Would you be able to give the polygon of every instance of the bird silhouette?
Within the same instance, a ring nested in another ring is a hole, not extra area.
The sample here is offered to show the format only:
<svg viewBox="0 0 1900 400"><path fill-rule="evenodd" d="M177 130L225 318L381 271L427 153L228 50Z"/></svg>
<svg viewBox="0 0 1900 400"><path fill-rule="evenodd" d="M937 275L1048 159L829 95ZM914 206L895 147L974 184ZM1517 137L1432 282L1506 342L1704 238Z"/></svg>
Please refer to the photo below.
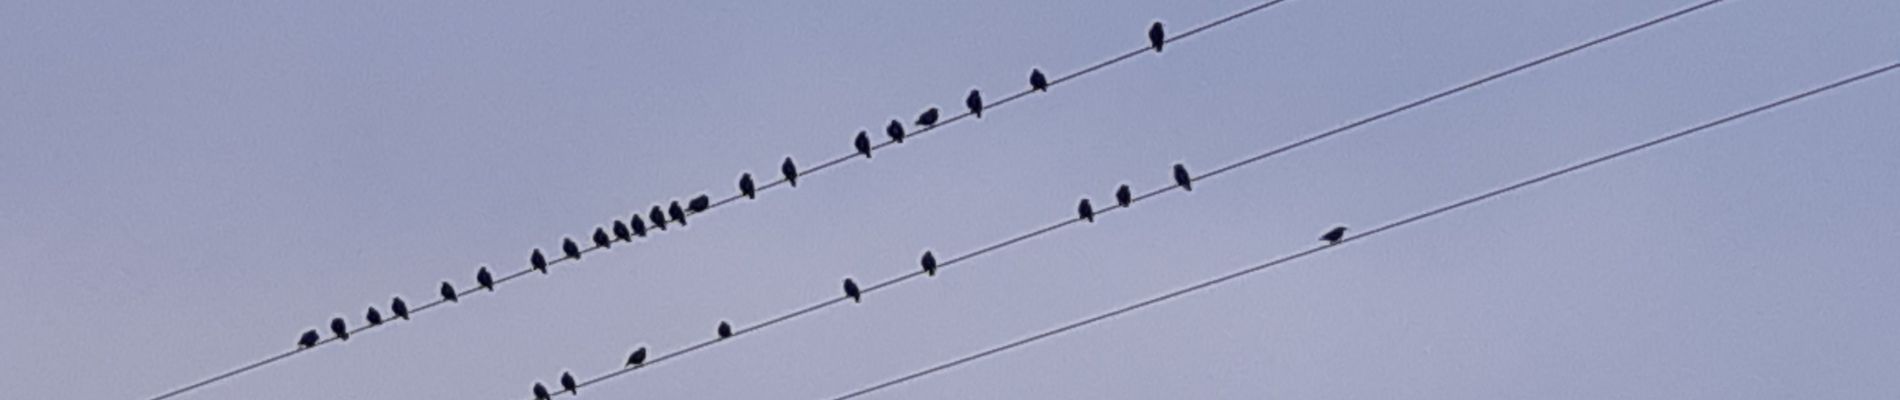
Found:
<svg viewBox="0 0 1900 400"><path fill-rule="evenodd" d="M533 387L533 393L536 400L551 400L551 395L543 384L539 382L536 382Z"/></svg>
<svg viewBox="0 0 1900 400"><path fill-rule="evenodd" d="M867 131L861 130L855 138L854 141L854 146L858 153L862 154L866 159L871 158L872 143L870 141Z"/></svg>
<svg viewBox="0 0 1900 400"><path fill-rule="evenodd" d="M453 302L459 302L457 291L454 288L451 283L444 281L440 287L439 292L446 301Z"/></svg>
<svg viewBox="0 0 1900 400"><path fill-rule="evenodd" d="M384 320L379 310L372 306L368 308L366 315L366 320L372 325L380 325Z"/></svg>
<svg viewBox="0 0 1900 400"><path fill-rule="evenodd" d="M560 380L564 390L572 394L577 395L577 382L570 372L564 371Z"/></svg>
<svg viewBox="0 0 1900 400"><path fill-rule="evenodd" d="M756 187L750 174L751 173L742 173L738 183L739 188L742 194L749 199L756 199Z"/></svg>
<svg viewBox="0 0 1900 400"><path fill-rule="evenodd" d="M861 293L857 284L851 278L846 278L844 281L844 290L846 295L852 299L855 303L860 302L860 297Z"/></svg>
<svg viewBox="0 0 1900 400"><path fill-rule="evenodd" d="M898 120L894 119L889 122L886 128L886 134L896 143L902 143L907 135L903 126Z"/></svg>
<svg viewBox="0 0 1900 400"><path fill-rule="evenodd" d="M668 210L669 218L677 222L682 226L686 226L687 224L686 216L687 216L685 211L678 200L673 200L670 204Z"/></svg>
<svg viewBox="0 0 1900 400"><path fill-rule="evenodd" d="M544 274L547 273L548 262L540 249L537 248L532 251L530 258L531 268Z"/></svg>
<svg viewBox="0 0 1900 400"><path fill-rule="evenodd" d="M1126 208L1130 206L1133 200L1130 188L1127 184L1122 184L1117 190L1115 194L1118 205L1123 208Z"/></svg>
<svg viewBox="0 0 1900 400"><path fill-rule="evenodd" d="M350 335L345 322L343 318L337 317L330 322L330 328L334 335L341 340L347 341Z"/></svg>
<svg viewBox="0 0 1900 400"><path fill-rule="evenodd" d="M719 338L723 339L731 337L733 334L730 326L726 321L721 321L719 327L718 325L717 331Z"/></svg>
<svg viewBox="0 0 1900 400"><path fill-rule="evenodd" d="M316 329L311 329L302 334L298 342L298 349L307 349L315 346L319 342L320 337Z"/></svg>
<svg viewBox="0 0 1900 400"><path fill-rule="evenodd" d="M1192 180L1185 166L1178 163L1173 166L1173 178L1175 183L1179 186L1188 191L1193 191Z"/></svg>
<svg viewBox="0 0 1900 400"><path fill-rule="evenodd" d="M938 263L934 255L931 251L926 251L921 258L920 263L929 276L934 276L938 266Z"/></svg>
<svg viewBox="0 0 1900 400"><path fill-rule="evenodd" d="M930 107L921 113L915 121L915 125L919 127L929 127L937 124L939 117L939 110L935 107Z"/></svg>
<svg viewBox="0 0 1900 400"><path fill-rule="evenodd" d="M492 277L485 265L479 268L476 277L478 284L483 288L492 292L494 290L493 286L494 282Z"/></svg>
<svg viewBox="0 0 1900 400"><path fill-rule="evenodd" d="M630 231L627 225L623 221L615 220L613 226L613 231L616 240L629 242L632 240Z"/></svg>
<svg viewBox="0 0 1900 400"><path fill-rule="evenodd" d="M1148 32L1148 38L1151 46L1157 53L1161 52L1165 43L1165 34L1162 23L1158 21L1152 24L1150 29Z"/></svg>
<svg viewBox="0 0 1900 400"><path fill-rule="evenodd" d="M711 204L711 200L709 196L705 194L700 194L689 201L687 208L690 212L695 214L704 212L710 208Z"/></svg>
<svg viewBox="0 0 1900 400"><path fill-rule="evenodd" d="M645 347L639 347L633 352L632 352L627 360L626 366L630 367L643 364L646 360L647 352Z"/></svg>
<svg viewBox="0 0 1900 400"><path fill-rule="evenodd" d="M781 165L781 172L785 180L794 188L797 186L797 179L799 172L792 158L788 156L786 157Z"/></svg>
<svg viewBox="0 0 1900 400"><path fill-rule="evenodd" d="M648 216L654 227L663 231L667 229L667 221L664 213L660 206L654 205L649 211Z"/></svg>
<svg viewBox="0 0 1900 400"><path fill-rule="evenodd" d="M642 219L640 213L636 211L629 220L630 227L634 236L643 237L647 236L647 228L646 224Z"/></svg>
<svg viewBox="0 0 1900 400"><path fill-rule="evenodd" d="M1328 231L1321 236L1320 240L1327 242L1329 244L1337 244L1343 239L1348 227L1343 226L1337 226Z"/></svg>
<svg viewBox="0 0 1900 400"><path fill-rule="evenodd" d="M393 297L391 307L392 311L397 318L408 320L409 318L409 310L406 302L399 297Z"/></svg>
<svg viewBox="0 0 1900 400"><path fill-rule="evenodd" d="M598 248L610 248L612 241L611 237L606 232L603 228L597 227L592 236L593 245Z"/></svg>
<svg viewBox="0 0 1900 400"><path fill-rule="evenodd" d="M1080 219L1090 222L1094 222L1094 210L1088 198L1085 198L1080 200L1077 210Z"/></svg>
<svg viewBox="0 0 1900 400"><path fill-rule="evenodd" d="M982 98L978 89L972 89L969 93L965 100L965 104L971 114L980 119L984 108L984 104Z"/></svg>
<svg viewBox="0 0 1900 400"><path fill-rule="evenodd" d="M1032 73L1030 75L1030 83L1033 90L1046 92L1049 84L1043 73L1038 69L1032 69Z"/></svg>
<svg viewBox="0 0 1900 400"><path fill-rule="evenodd" d="M563 251L566 258L578 260L581 256L580 250L577 244L570 238L563 238Z"/></svg>

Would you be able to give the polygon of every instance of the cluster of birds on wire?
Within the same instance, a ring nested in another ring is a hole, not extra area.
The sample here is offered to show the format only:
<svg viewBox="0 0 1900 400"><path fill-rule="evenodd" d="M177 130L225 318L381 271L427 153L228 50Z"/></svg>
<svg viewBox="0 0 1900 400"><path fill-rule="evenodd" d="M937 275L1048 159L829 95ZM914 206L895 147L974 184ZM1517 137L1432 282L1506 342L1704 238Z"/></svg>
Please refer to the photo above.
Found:
<svg viewBox="0 0 1900 400"><path fill-rule="evenodd" d="M674 199L666 208L654 204L644 217L637 211L626 221L614 220L610 228L596 228L591 236L592 248L584 249L571 237L562 239L562 259L550 259L537 247L529 256L531 270L546 274L550 264L564 260L579 260L586 251L609 249L617 242L631 242L636 238L644 238L654 231L666 231L670 222L686 227L688 216L706 211L712 206L711 197L701 194L684 203ZM411 308L401 296L392 298L389 308L392 314L388 319L374 305L365 312L365 319L372 327L397 319L410 320ZM549 399L556 393L577 394L578 383L569 371L560 376L561 392L551 392L543 383L536 382L531 390L537 399ZM985 103L979 90L973 88L964 99L970 115L981 119ZM1193 179L1185 165L1176 163L1171 170L1175 185L1192 192ZM789 155L780 165L781 178L795 188L801 171ZM1154 22L1148 32L1150 47L1157 52L1162 51L1167 38L1162 23ZM750 173L742 173L737 183L741 196L755 200L759 187ZM901 144L908 135L904 123L892 119L884 129L890 142ZM913 123L917 127L934 127L940 120L940 112L935 106L920 113ZM345 319L337 316L329 322L329 329L336 339L348 341L351 331ZM442 302L459 303L461 293L451 282L443 281L438 289ZM869 159L873 145L867 131L860 131L854 139L856 152ZM476 273L476 283L483 289L493 291L497 280L486 266L481 266ZM317 345L323 340L317 329L303 332L297 343L299 349L307 349ZM1039 69L1032 69L1028 80L1033 91L1046 91L1050 82ZM938 266L935 254L925 250L918 263L927 275L934 276ZM1125 208L1132 204L1134 197L1130 187L1123 183L1114 194L1118 206ZM1095 208L1085 197L1077 206L1077 219L1094 222ZM846 278L843 283L844 294L855 302L861 302L861 289L853 279ZM628 355L625 366L632 367L646 363L647 349L641 346ZM1325 232L1319 239L1330 244L1343 240L1347 228L1340 226ZM731 324L721 320L715 332L722 339L733 336Z"/></svg>

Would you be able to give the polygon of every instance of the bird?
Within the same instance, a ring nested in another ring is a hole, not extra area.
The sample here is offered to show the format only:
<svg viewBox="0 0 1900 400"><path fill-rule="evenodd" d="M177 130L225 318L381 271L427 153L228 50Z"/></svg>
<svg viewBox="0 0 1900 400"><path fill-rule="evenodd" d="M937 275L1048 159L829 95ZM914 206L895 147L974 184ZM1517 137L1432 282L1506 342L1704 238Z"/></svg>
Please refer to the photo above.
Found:
<svg viewBox="0 0 1900 400"><path fill-rule="evenodd" d="M844 279L844 290L846 295L852 299L856 303L861 301L861 293L859 288L855 282L849 278Z"/></svg>
<svg viewBox="0 0 1900 400"><path fill-rule="evenodd" d="M563 238L563 251L566 258L573 259L578 259L582 256L580 250L577 244L570 238Z"/></svg>
<svg viewBox="0 0 1900 400"><path fill-rule="evenodd" d="M971 89L971 90L965 100L965 104L971 114L978 118L982 118L982 113L984 106L980 92L978 89Z"/></svg>
<svg viewBox="0 0 1900 400"><path fill-rule="evenodd" d="M743 195L749 199L756 199L756 187L750 174L751 173L743 173L739 180L738 185L742 195Z"/></svg>
<svg viewBox="0 0 1900 400"><path fill-rule="evenodd" d="M682 226L687 226L686 213L678 200L673 200L669 206L668 211L669 218L677 222Z"/></svg>
<svg viewBox="0 0 1900 400"><path fill-rule="evenodd" d="M1177 185L1188 191L1193 191L1192 180L1186 168L1183 164L1178 163L1173 166L1173 179Z"/></svg>
<svg viewBox="0 0 1900 400"><path fill-rule="evenodd" d="M858 153L867 158L871 158L872 145L868 136L868 131L861 130L855 138L854 141L854 146Z"/></svg>
<svg viewBox="0 0 1900 400"><path fill-rule="evenodd" d="M703 212L709 209L711 205L711 201L709 196L705 194L700 194L689 201L687 208L690 212L695 214Z"/></svg>
<svg viewBox="0 0 1900 400"><path fill-rule="evenodd" d="M577 395L577 383L575 379L571 374L571 372L564 371L560 381L563 387L564 391Z"/></svg>
<svg viewBox="0 0 1900 400"><path fill-rule="evenodd" d="M785 179L791 186L795 188L797 183L798 171L792 157L786 157L781 165L781 172Z"/></svg>
<svg viewBox="0 0 1900 400"><path fill-rule="evenodd" d="M921 113L915 121L915 125L921 127L928 127L933 126L938 122L939 112L936 107L930 107Z"/></svg>
<svg viewBox="0 0 1900 400"><path fill-rule="evenodd" d="M627 361L626 366L634 366L642 364L646 361L647 352L645 347L640 347L631 353Z"/></svg>
<svg viewBox="0 0 1900 400"><path fill-rule="evenodd" d="M717 329L717 332L720 338L722 339L731 337L733 333L729 324L725 321L721 321Z"/></svg>
<svg viewBox="0 0 1900 400"><path fill-rule="evenodd" d="M548 262L540 249L537 248L532 251L530 258L531 268L544 274L547 273Z"/></svg>
<svg viewBox="0 0 1900 400"><path fill-rule="evenodd" d="M1337 244L1343 239L1348 227L1343 226L1337 226L1323 234L1320 238L1320 240L1328 242L1328 244Z"/></svg>
<svg viewBox="0 0 1900 400"><path fill-rule="evenodd" d="M1032 69L1032 73L1030 75L1030 83L1033 90L1046 92L1049 84L1043 73L1038 69Z"/></svg>
<svg viewBox="0 0 1900 400"><path fill-rule="evenodd" d="M539 382L536 382L533 387L533 393L536 400L551 400L551 395L543 384Z"/></svg>
<svg viewBox="0 0 1900 400"><path fill-rule="evenodd" d="M407 304L399 297L394 297L392 300L391 309L396 317L408 320L409 318L409 310Z"/></svg>
<svg viewBox="0 0 1900 400"><path fill-rule="evenodd" d="M298 349L307 349L315 346L321 338L315 329L311 329L302 334L298 342Z"/></svg>
<svg viewBox="0 0 1900 400"><path fill-rule="evenodd" d="M1165 34L1162 23L1157 21L1152 24L1148 34L1149 41L1151 46L1157 53L1161 52L1165 43Z"/></svg>
<svg viewBox="0 0 1900 400"><path fill-rule="evenodd" d="M378 310L373 306L371 306L366 313L366 320L372 325L379 325L383 322L383 318L379 310Z"/></svg>
<svg viewBox="0 0 1900 400"><path fill-rule="evenodd" d="M1118 205L1123 208L1126 208L1130 206L1133 200L1130 188L1127 184L1122 184L1117 190L1115 194Z"/></svg>
<svg viewBox="0 0 1900 400"><path fill-rule="evenodd" d="M889 122L886 128L886 134L896 143L902 143L907 135L902 124L898 120L894 119Z"/></svg>
<svg viewBox="0 0 1900 400"><path fill-rule="evenodd" d="M650 210L648 216L654 227L663 231L667 229L666 225L667 221L663 212L660 206L654 205Z"/></svg>
<svg viewBox="0 0 1900 400"><path fill-rule="evenodd" d="M440 287L439 292L446 301L453 302L459 302L457 292L450 282L444 281Z"/></svg>
<svg viewBox="0 0 1900 400"><path fill-rule="evenodd" d="M330 330L341 340L347 341L350 335L345 322L343 318L337 317L330 322Z"/></svg>
<svg viewBox="0 0 1900 400"><path fill-rule="evenodd" d="M475 278L480 286L492 292L494 283L493 278L485 265L480 267Z"/></svg>
<svg viewBox="0 0 1900 400"><path fill-rule="evenodd" d="M1080 219L1090 222L1094 222L1094 211L1089 199L1085 198L1080 200L1077 210Z"/></svg>
<svg viewBox="0 0 1900 400"><path fill-rule="evenodd" d="M938 264L936 259L931 251L926 251L923 255L920 261L921 265L928 275L933 276L937 270Z"/></svg>
<svg viewBox="0 0 1900 400"><path fill-rule="evenodd" d="M634 212L629 221L629 225L634 236L641 237L645 237L647 234L647 226L638 211Z"/></svg>
<svg viewBox="0 0 1900 400"><path fill-rule="evenodd" d="M616 240L630 242L631 240L631 233L627 226L624 222L616 220L614 223L613 228L614 235Z"/></svg>
<svg viewBox="0 0 1900 400"><path fill-rule="evenodd" d="M603 228L597 227L592 236L592 240L595 247L600 248L610 248L611 246L612 240Z"/></svg>

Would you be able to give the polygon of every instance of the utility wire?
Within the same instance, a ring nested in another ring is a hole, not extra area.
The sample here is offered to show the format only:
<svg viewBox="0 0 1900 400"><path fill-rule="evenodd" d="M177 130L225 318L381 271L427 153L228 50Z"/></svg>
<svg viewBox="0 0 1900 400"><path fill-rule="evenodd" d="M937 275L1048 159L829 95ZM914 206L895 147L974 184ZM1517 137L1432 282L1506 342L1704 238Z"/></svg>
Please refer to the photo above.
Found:
<svg viewBox="0 0 1900 400"><path fill-rule="evenodd" d="M1286 152L1450 96L1607 42L1696 11L1726 0L1707 0L1526 62L1347 124L1241 160L1190 178L1190 182L1197 182ZM1043 227L941 262L938 266L939 272L975 257L1043 235L1082 221L1079 216L1062 220ZM715 339L703 341L657 357L643 364L624 367L581 382L580 387L588 386L637 370L646 368L685 354L700 350L726 339ZM732 336L737 337L841 303L849 298L840 296L827 299L744 328L735 330ZM859 294L865 295L923 275L925 271L914 271L866 286ZM1176 40L1278 3L1274 1L1253 7L1186 32L1169 40ZM1176 185L1167 185L1133 197L1131 204L1181 188ZM1124 208L1114 203L1095 212L1096 217ZM1098 66L1126 59L1129 55L1123 55ZM1137 54L1147 50L1139 49L1129 54ZM1078 74L1094 70L1086 69Z"/></svg>
<svg viewBox="0 0 1900 400"><path fill-rule="evenodd" d="M1900 63L1891 63L1831 83L1628 147L1536 176L1474 196L1416 214L1345 238L1334 244L1324 244L1236 271L1119 308L1020 339L836 397L832 400L844 400L858 397L1060 334L1087 326L1133 311L1167 301L1313 254L1468 206L1474 205L1506 193L1629 155L1758 113L1772 109L1899 68Z"/></svg>

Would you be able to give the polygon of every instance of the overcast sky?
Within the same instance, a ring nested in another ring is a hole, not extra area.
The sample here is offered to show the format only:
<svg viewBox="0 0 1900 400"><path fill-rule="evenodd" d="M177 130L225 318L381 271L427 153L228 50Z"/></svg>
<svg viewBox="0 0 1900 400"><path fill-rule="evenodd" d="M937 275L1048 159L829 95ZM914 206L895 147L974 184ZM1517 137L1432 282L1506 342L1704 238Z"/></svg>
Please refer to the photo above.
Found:
<svg viewBox="0 0 1900 400"><path fill-rule="evenodd" d="M291 348L300 332L402 296L420 304L446 279L467 288L480 265L512 273L529 253L666 200L730 195L742 170L770 177L787 154L808 165L848 152L853 134L934 105L957 111L970 87L998 95L1023 89L1031 66L1062 75L1142 45L1150 21L1181 30L1250 6L1254 1L688 2L134 2L25 0L0 3L0 362L0 384L11 398L142 399ZM1900 76L1868 81L1648 152L889 390L875 398L1891 398L1900 396L1900 252ZM694 219L691 226L585 259L189 394L186 399L520 399L567 368L586 378L617 368L635 345L663 353L710 338L722 318L743 327L837 295L842 277L875 282L912 271L925 248L949 258L1068 217L1083 195L1107 204L1116 184L1159 188L1176 161L1204 171L1693 3L1682 1L1295 0L931 134ZM874 294L582 390L582 398L828 398L1309 246L1331 224L1370 227L1900 58L1900 1L1730 1L1687 17L1136 206Z"/></svg>

